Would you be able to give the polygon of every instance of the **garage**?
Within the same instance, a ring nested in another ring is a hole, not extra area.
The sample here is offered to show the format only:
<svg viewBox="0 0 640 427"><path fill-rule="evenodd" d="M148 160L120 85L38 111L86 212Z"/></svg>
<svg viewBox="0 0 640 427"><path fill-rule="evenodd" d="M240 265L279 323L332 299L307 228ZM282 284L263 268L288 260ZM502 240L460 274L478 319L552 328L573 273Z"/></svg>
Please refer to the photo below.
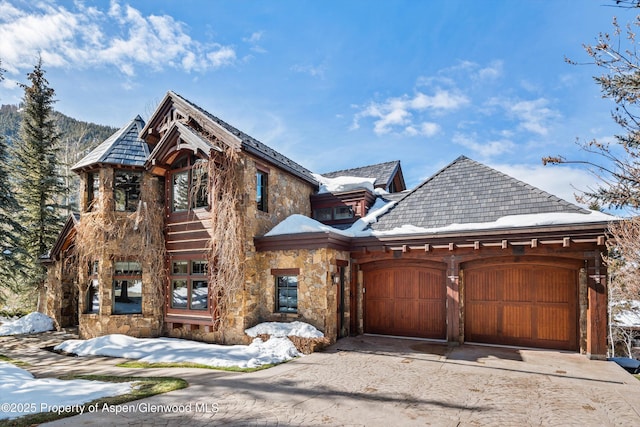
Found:
<svg viewBox="0 0 640 427"><path fill-rule="evenodd" d="M578 350L578 306L578 271L575 267L525 264L484 265L463 269L464 299L464 327L465 341L474 342L569 350Z"/></svg>
<svg viewBox="0 0 640 427"><path fill-rule="evenodd" d="M439 339L446 339L446 279L444 269L426 267L418 265L412 266L411 265L364 269L364 329L365 333Z"/></svg>

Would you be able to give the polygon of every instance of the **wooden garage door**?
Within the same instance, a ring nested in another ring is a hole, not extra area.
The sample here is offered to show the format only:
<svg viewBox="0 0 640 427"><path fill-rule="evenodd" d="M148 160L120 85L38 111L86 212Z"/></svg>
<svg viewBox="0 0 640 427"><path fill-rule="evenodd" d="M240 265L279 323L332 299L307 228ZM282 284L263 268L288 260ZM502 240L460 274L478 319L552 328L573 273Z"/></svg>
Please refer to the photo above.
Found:
<svg viewBox="0 0 640 427"><path fill-rule="evenodd" d="M365 332L370 333L403 336L444 339L446 335L446 289L445 274L443 270L419 267L395 267L365 271L364 276L365 292L364 296L365 306Z"/></svg>
<svg viewBox="0 0 640 427"><path fill-rule="evenodd" d="M566 268L528 265L524 266L511 264L464 270L465 316L465 341L572 350L577 350L578 345L577 332L577 270Z"/></svg>

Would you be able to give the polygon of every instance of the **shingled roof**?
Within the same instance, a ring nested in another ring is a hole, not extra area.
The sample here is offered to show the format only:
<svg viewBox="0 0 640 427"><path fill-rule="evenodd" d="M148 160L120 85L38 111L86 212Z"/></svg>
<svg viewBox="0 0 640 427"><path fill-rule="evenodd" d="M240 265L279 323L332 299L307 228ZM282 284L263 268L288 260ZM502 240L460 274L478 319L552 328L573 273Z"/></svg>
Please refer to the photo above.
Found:
<svg viewBox="0 0 640 427"><path fill-rule="evenodd" d="M342 176L350 176L364 178L376 178L374 185L376 187L381 186L388 187L400 165L400 160L376 164L354 168L331 172L320 174L323 176L329 178L334 178Z"/></svg>
<svg viewBox="0 0 640 427"><path fill-rule="evenodd" d="M72 170L76 171L100 164L107 164L125 166L144 166L146 160L149 154L149 148L146 142L138 137L145 124L142 118L138 115L132 120L108 138L72 167Z"/></svg>
<svg viewBox="0 0 640 427"><path fill-rule="evenodd" d="M468 158L461 156L421 184L399 201L396 206L380 218L372 227L376 231L390 230L405 225L427 228L443 227L448 225L487 222L492 222L503 216L546 213L574 213L589 214L589 211Z"/></svg>
<svg viewBox="0 0 640 427"><path fill-rule="evenodd" d="M168 95L181 100L199 111L211 120L241 140L242 148L247 151L267 161L288 171L310 183L318 186L318 184L311 171L247 134L241 131L178 94L169 90Z"/></svg>

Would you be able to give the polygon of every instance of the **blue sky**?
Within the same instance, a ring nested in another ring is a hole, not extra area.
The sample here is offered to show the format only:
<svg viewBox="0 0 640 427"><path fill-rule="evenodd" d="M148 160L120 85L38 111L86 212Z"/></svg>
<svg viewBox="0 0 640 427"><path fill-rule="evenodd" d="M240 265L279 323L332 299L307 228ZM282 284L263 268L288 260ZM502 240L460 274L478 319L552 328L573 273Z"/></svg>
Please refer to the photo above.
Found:
<svg viewBox="0 0 640 427"><path fill-rule="evenodd" d="M574 192L594 185L595 179L586 170L571 166L542 167L542 156L560 154L572 159L586 158L574 141L597 138L607 142L618 129L609 115L614 104L602 98L592 76L601 72L593 65L572 66L565 63L565 56L584 63L590 60L581 45L595 43L599 32L609 32L614 14L623 25L634 18L636 12L607 6L607 0L487 1L364 1L256 1L155 0L144 1L44 1L0 0L0 59L7 72L0 86L0 103L18 103L23 94L15 82L24 82L40 51L51 87L56 90L57 109L74 118L119 127L140 113L146 120L168 89L174 91L317 173L401 159L406 182L411 188L462 154L572 201Z"/></svg>

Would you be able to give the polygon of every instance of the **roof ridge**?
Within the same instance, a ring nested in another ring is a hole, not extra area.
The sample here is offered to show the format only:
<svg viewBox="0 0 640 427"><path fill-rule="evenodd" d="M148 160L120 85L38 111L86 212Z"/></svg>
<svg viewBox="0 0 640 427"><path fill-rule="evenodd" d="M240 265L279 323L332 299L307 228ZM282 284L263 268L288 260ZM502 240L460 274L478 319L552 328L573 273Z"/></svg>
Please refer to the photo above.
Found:
<svg viewBox="0 0 640 427"><path fill-rule="evenodd" d="M336 174L342 172L359 169L363 169L365 168L377 166L390 164L394 163L395 164L400 163L400 160L393 160L391 161L381 162L373 164L366 165L355 167L338 170L334 171L330 171L322 173L319 175L330 174Z"/></svg>
<svg viewBox="0 0 640 427"><path fill-rule="evenodd" d="M277 164L310 182L317 184L312 171L248 134L244 132L222 119L214 115L188 99L173 91L169 90L167 95L176 97L195 108L211 120L228 132L239 138L245 149L254 150L258 151L261 155L265 156L267 161Z"/></svg>

